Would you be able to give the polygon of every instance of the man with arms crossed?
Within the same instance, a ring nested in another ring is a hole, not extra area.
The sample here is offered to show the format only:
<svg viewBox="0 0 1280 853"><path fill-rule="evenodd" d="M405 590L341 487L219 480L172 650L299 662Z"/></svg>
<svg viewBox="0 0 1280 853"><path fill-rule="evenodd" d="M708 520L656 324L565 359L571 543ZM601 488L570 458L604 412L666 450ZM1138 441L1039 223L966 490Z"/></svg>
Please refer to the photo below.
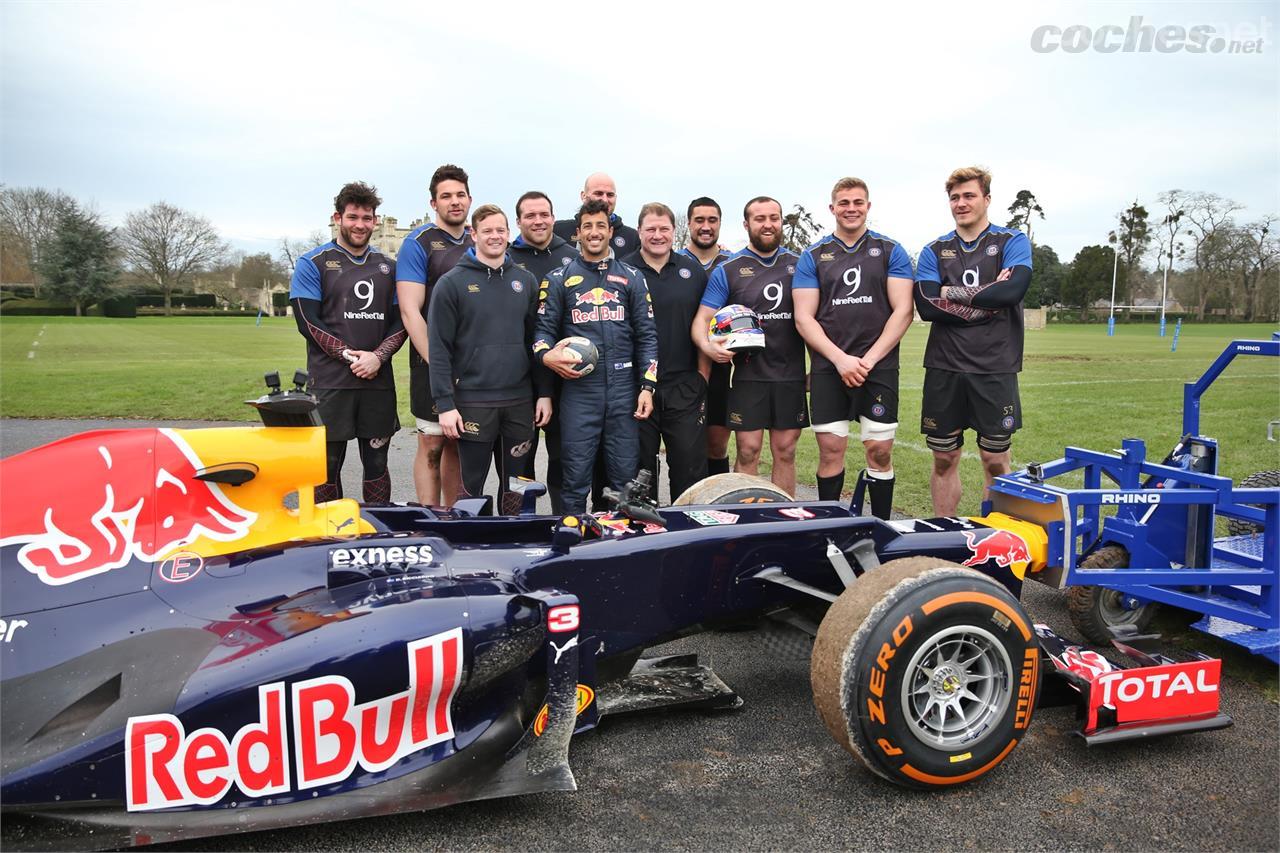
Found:
<svg viewBox="0 0 1280 853"><path fill-rule="evenodd" d="M704 377L707 381L706 407L707 461L707 473L712 475L729 472L728 447L730 431L726 425L730 365L712 362ZM698 261L708 275L731 254L719 248L719 240L722 214L719 204L709 197L699 197L690 202L687 210L688 236L681 253Z"/></svg>
<svg viewBox="0 0 1280 853"><path fill-rule="evenodd" d="M337 239L310 251L299 259L291 282L290 297L299 330L307 340L308 370L326 432L327 482L314 488L317 503L342 497L341 470L349 440L356 437L363 468L363 501L389 502L391 487L387 463L390 438L399 428L393 370L387 364L406 338L395 301L395 262L368 243L377 223L376 211L380 201L374 188L358 182L345 185L336 197L333 220L340 230Z"/></svg>
<svg viewBox="0 0 1280 853"><path fill-rule="evenodd" d="M576 217L581 255L548 276L532 350L539 362L565 379L560 395L564 484L564 512L584 514L597 448L604 443L609 485L618 490L636 475L638 463L638 421L650 416L657 379L657 336L644 277L634 268L610 256L612 232L607 203L592 199L583 204ZM557 342L568 336L587 337L598 350L598 363L593 371L581 376L572 369L579 357Z"/></svg>
<svg viewBox="0 0 1280 853"><path fill-rule="evenodd" d="M658 341L658 359L662 369L654 398L654 412L640 423L640 467L651 472L657 485L659 444L665 444L671 500L675 499L706 475L705 403L706 385L703 373L709 361L694 344L688 332L706 285L706 276L698 261L674 252L675 215L667 205L654 202L643 205L638 222L642 248L623 260L643 273L652 302Z"/></svg>
<svg viewBox="0 0 1280 853"><path fill-rule="evenodd" d="M819 447L818 499L838 501L845 481L844 465L851 423L858 423L867 461L864 475L873 516L890 519L894 484L891 454L898 421L899 342L912 321L913 271L909 257L899 243L866 228L870 206L867 184L859 179L846 176L834 184L830 209L836 220L835 231L808 248L800 257L793 283L796 326L812 353L810 387L813 427Z"/></svg>
<svg viewBox="0 0 1280 853"><path fill-rule="evenodd" d="M431 393L427 315L431 289L443 274L449 271L473 244L466 223L471 201L468 175L460 167L448 163L435 170L430 183L430 204L440 222L422 225L405 237L397 261L397 293L404 325L412 344L410 355L411 411L417 422L418 444L414 462L414 479L418 502L425 504L453 503L461 489L456 443L446 440L439 423L437 407Z"/></svg>
<svg viewBox="0 0 1280 853"><path fill-rule="evenodd" d="M551 271L567 264L578 253L576 248L554 233L554 213L550 198L544 193L535 190L524 193L516 203L517 223L520 232L507 251L514 263L532 273L541 286ZM547 473L545 479L552 511L557 514L562 512L562 486L563 482L558 405L559 378L555 378L551 391L553 409L550 420L542 427L547 451ZM533 450L526 456L526 466L522 476L535 478L534 464L539 439L535 432Z"/></svg>
<svg viewBox="0 0 1280 853"><path fill-rule="evenodd" d="M459 441L458 447L464 492L471 497L482 495L492 452L498 442L500 513L517 514L520 506L506 490L507 478L523 471L525 458L531 451L535 424L545 424L551 405L548 390L540 386L535 416L531 380L531 349L538 298L537 283L531 273L509 262L507 254L509 231L505 214L495 205L481 205L472 216L471 225L475 245L436 283L431 299L428 324L432 359L432 393L439 411L439 423L445 436Z"/></svg>
<svg viewBox="0 0 1280 853"><path fill-rule="evenodd" d="M757 312L765 335L766 348L741 362L735 362L728 399L728 427L735 432L737 452L735 471L757 474L764 429L768 429L773 464L771 480L789 494L795 495L795 449L801 430L810 423L805 391L805 345L794 324L792 302L792 281L798 257L782 247L782 207L776 199L760 196L748 202L744 210L744 228L748 231L749 245L716 268L711 275L691 330L695 342L715 363L733 362L734 354L708 335L709 323L719 309L729 304L740 304Z"/></svg>
<svg viewBox="0 0 1280 853"><path fill-rule="evenodd" d="M918 259L914 297L921 318L932 323L924 356L926 372L922 398L921 431L934 455L930 486L934 512L938 516L954 516L962 494L958 468L966 427L975 429L987 488L995 476L1010 472L1011 435L1022 425L1017 375L1021 371L1024 335L1022 301L1031 279L1031 243L1023 232L991 225L988 218L991 175L977 166L954 170L945 184L956 229L925 246Z"/></svg>
<svg viewBox="0 0 1280 853"><path fill-rule="evenodd" d="M598 200L607 204L609 220L614 235L610 238L610 247L615 257L621 258L635 252L639 247L639 238L636 230L624 224L615 212L617 198L616 185L609 175L602 173L594 173L586 179L580 198L583 203L589 200ZM555 222L555 233L563 239L572 242L580 242L577 236L577 226L574 218Z"/></svg>

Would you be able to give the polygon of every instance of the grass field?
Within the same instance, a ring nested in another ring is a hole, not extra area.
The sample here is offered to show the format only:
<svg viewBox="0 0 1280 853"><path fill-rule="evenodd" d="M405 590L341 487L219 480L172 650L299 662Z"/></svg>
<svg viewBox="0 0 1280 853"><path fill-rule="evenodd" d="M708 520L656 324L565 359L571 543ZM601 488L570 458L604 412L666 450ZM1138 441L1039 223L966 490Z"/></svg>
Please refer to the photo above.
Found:
<svg viewBox="0 0 1280 853"><path fill-rule="evenodd" d="M0 319L0 416L39 418L117 417L252 420L252 414L240 401L262 393L262 373L277 368L285 379L305 363L303 343L291 318L265 319L260 327L250 318L141 318L135 319L14 317ZM1197 379L1231 338L1270 338L1269 325L1184 325L1176 354L1170 352L1171 337L1160 338L1152 325L1118 326L1115 338L1108 338L1103 325L1059 326L1027 333L1025 366L1020 380L1025 424L1013 443L1014 465L1058 458L1067 444L1108 452L1128 436L1146 440L1150 458L1161 459L1180 437L1183 383ZM1203 399L1201 431L1220 440L1220 472L1237 479L1257 470L1280 468L1280 444L1266 441L1266 422L1280 418L1280 358L1238 358ZM928 327L916 325L909 330L902 347L900 427L894 462L898 477L895 507L908 515L929 515L929 454L917 429L923 371L920 365ZM967 436L962 513L977 512L981 480L972 432ZM798 468L801 482L813 483L818 451L809 432L801 440ZM394 362L401 395L402 421L409 424L407 356L402 352ZM863 466L856 440L848 461L849 479Z"/></svg>

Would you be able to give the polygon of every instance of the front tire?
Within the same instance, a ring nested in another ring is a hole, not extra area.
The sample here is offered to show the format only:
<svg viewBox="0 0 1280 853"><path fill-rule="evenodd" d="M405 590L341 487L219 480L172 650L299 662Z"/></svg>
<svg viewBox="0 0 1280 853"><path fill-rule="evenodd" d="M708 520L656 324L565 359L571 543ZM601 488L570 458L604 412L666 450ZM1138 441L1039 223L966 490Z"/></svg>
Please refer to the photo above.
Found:
<svg viewBox="0 0 1280 853"><path fill-rule="evenodd" d="M831 735L875 773L895 783L916 788L944 787L977 779L1005 760L1025 734L1035 706L1039 677L1039 648L1029 619L1009 590L987 576L938 559L917 557L892 561L863 576L831 606L819 629L811 662L811 678L815 704Z"/></svg>
<svg viewBox="0 0 1280 853"><path fill-rule="evenodd" d="M673 506L717 504L783 502L794 502L794 497L764 478L740 473L726 473L711 476L699 481L684 492L673 502Z"/></svg>

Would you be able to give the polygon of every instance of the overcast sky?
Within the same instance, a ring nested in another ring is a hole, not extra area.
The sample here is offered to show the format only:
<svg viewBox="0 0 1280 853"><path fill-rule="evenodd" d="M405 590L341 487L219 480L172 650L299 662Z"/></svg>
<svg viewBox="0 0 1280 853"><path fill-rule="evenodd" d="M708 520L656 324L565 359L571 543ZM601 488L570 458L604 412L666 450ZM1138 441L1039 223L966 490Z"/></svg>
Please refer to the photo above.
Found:
<svg viewBox="0 0 1280 853"><path fill-rule="evenodd" d="M281 235L302 236L326 224L335 191L348 179L373 181L384 196L383 213L407 222L426 211L429 174L442 162L457 162L470 172L474 200L510 206L525 189L543 189L567 216L589 171L608 170L619 183L619 212L631 223L642 202L660 199L681 210L695 195L713 195L725 208L724 242L741 246L740 206L758 193L807 206L829 228L828 189L839 176L856 174L872 186L872 226L915 250L951 228L942 182L953 167L978 163L994 172L992 219L1002 225L1015 192L1031 188L1047 213L1036 234L1068 260L1084 244L1103 242L1117 212L1137 197L1157 216L1156 193L1169 188L1215 191L1246 204L1243 219L1280 211L1279 48L1273 3L960 3L876 5L848 3L526 3L46 2L1 1L3 179L7 185L56 187L97 206L110 221L162 199L209 217L233 244L248 251L272 248ZM1212 25L1217 36L1263 39L1260 53L1034 51L1033 34L1041 25L1128 28L1134 15L1153 27Z"/></svg>

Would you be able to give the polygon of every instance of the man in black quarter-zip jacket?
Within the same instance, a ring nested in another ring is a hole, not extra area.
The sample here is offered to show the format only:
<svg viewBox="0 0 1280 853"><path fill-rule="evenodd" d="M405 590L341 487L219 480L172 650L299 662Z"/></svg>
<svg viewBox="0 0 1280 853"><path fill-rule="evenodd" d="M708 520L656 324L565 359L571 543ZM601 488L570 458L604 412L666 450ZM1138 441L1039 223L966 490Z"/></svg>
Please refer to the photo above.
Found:
<svg viewBox="0 0 1280 853"><path fill-rule="evenodd" d="M457 439L464 492L471 496L482 495L495 442L499 442L501 511L508 514L519 510L505 490L508 476L523 472L526 455L531 452L534 425L543 426L550 416L549 377L542 368L534 369L531 348L538 298L538 283L532 274L510 262L507 252L509 230L505 214L495 205L483 205L472 214L472 234L475 244L437 284L431 296L428 321L430 353L432 358L431 385L445 436ZM531 405L534 383L538 388L536 409Z"/></svg>

